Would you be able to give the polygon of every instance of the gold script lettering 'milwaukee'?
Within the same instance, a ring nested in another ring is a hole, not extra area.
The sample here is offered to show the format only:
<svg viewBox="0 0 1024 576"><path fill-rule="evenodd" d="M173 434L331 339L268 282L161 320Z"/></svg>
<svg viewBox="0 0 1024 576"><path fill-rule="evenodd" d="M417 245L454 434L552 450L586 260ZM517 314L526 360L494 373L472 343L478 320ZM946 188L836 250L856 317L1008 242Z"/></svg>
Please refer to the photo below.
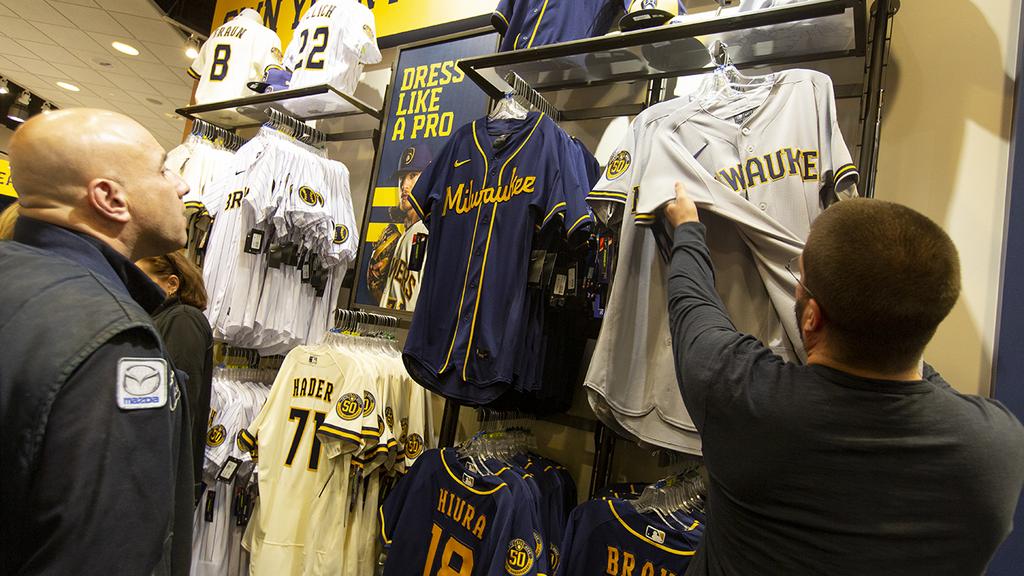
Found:
<svg viewBox="0 0 1024 576"><path fill-rule="evenodd" d="M497 204L510 201L514 197L524 193L531 195L534 191L536 176L518 176L518 169L514 168L508 184L495 187L489 187L474 191L474 181L470 180L469 184L461 183L455 190L450 186L446 187L444 206L442 216L447 216L450 210L454 210L458 215L467 214L471 212L482 204Z"/></svg>

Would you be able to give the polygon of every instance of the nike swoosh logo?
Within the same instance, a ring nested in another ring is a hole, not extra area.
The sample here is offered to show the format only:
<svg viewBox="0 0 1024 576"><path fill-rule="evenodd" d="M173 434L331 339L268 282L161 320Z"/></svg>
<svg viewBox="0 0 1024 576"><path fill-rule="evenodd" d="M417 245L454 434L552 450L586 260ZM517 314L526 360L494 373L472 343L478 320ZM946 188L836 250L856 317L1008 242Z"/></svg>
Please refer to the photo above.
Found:
<svg viewBox="0 0 1024 576"><path fill-rule="evenodd" d="M466 159L468 160L459 161L455 161L454 166L456 168L461 166L471 161L471 159Z"/></svg>

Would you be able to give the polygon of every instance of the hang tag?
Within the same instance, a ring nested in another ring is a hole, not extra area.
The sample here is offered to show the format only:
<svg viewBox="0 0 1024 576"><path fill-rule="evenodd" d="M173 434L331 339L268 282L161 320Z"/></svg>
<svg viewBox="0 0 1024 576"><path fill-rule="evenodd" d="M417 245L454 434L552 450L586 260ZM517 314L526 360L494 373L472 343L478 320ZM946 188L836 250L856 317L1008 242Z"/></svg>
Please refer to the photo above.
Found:
<svg viewBox="0 0 1024 576"><path fill-rule="evenodd" d="M263 253L264 245L265 232L259 229L253 228L247 234L243 252L254 255Z"/></svg>
<svg viewBox="0 0 1024 576"><path fill-rule="evenodd" d="M542 286L549 289L552 285L552 281L554 277L554 272L557 259L557 253L551 252L547 252L544 257L543 274L541 281Z"/></svg>
<svg viewBox="0 0 1024 576"><path fill-rule="evenodd" d="M424 263L429 234L413 234L413 241L408 264L408 270L417 272L421 270Z"/></svg>
<svg viewBox="0 0 1024 576"><path fill-rule="evenodd" d="M540 286L544 268L545 251L541 250L534 250L531 252L529 268L528 284L535 287Z"/></svg>
<svg viewBox="0 0 1024 576"><path fill-rule="evenodd" d="M273 270L281 270L281 266L285 261L285 247L280 244L271 244L269 249L266 253L266 265L270 266Z"/></svg>
<svg viewBox="0 0 1024 576"><path fill-rule="evenodd" d="M215 503L216 493L214 490L208 490L204 512L204 521L213 523L214 517Z"/></svg>
<svg viewBox="0 0 1024 576"><path fill-rule="evenodd" d="M217 476L217 480L229 483L233 481L236 474L241 463L241 461L233 457L228 457Z"/></svg>
<svg viewBox="0 0 1024 576"><path fill-rule="evenodd" d="M499 150L505 146L508 142L510 134L502 134L495 138L493 145L494 150Z"/></svg>
<svg viewBox="0 0 1024 576"><path fill-rule="evenodd" d="M197 248L198 250L203 251L206 249L209 237L209 228L203 230L198 243Z"/></svg>
<svg viewBox="0 0 1024 576"><path fill-rule="evenodd" d="M294 267L298 266L299 256L299 246L295 244L288 244L285 249L284 264Z"/></svg>
<svg viewBox="0 0 1024 576"><path fill-rule="evenodd" d="M300 270L301 270L301 283L305 284L309 284L311 279L311 258L303 258Z"/></svg>
<svg viewBox="0 0 1024 576"><path fill-rule="evenodd" d="M558 274L555 278L553 293L558 296L564 296L566 288L567 280L567 276L563 274Z"/></svg>
<svg viewBox="0 0 1024 576"><path fill-rule="evenodd" d="M567 271L567 288L570 294L576 294L577 290L576 278L577 276L577 264L574 263Z"/></svg>

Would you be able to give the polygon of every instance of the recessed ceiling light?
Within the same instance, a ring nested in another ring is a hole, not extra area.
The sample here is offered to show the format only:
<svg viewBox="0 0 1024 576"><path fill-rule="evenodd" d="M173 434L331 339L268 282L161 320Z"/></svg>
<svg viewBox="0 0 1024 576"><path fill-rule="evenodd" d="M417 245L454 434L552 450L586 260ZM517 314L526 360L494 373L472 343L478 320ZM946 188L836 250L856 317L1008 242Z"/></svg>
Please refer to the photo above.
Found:
<svg viewBox="0 0 1024 576"><path fill-rule="evenodd" d="M138 49L132 46L118 41L115 41L111 43L112 47L120 52L133 56L138 56L140 53Z"/></svg>
<svg viewBox="0 0 1024 576"><path fill-rule="evenodd" d="M193 60L198 57L199 53L197 49L193 46L189 46L186 50L185 53L188 58Z"/></svg>
<svg viewBox="0 0 1024 576"><path fill-rule="evenodd" d="M144 99L150 103L156 105L163 105L163 102L155 98L149 97L148 97Z"/></svg>
<svg viewBox="0 0 1024 576"><path fill-rule="evenodd" d="M67 82L60 81L56 82L57 86L69 91L75 92L79 92L80 88L77 86Z"/></svg>

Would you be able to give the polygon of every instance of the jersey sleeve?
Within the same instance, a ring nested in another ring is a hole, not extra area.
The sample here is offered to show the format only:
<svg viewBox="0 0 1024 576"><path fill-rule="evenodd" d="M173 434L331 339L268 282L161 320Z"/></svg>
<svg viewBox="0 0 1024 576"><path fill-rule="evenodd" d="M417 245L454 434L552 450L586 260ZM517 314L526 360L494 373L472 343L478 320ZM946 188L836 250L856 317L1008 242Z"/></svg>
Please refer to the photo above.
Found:
<svg viewBox="0 0 1024 576"><path fill-rule="evenodd" d="M319 426L316 433L328 458L334 458L341 455L357 452L363 448L363 439L361 433L361 427L363 408L362 388L359 384L362 377L357 368L350 366L346 371L343 377L343 381L338 383L342 386L336 396L335 408L325 416L324 422Z"/></svg>
<svg viewBox="0 0 1024 576"><path fill-rule="evenodd" d="M272 417L272 413L276 405L280 401L279 397L283 395L286 386L282 385L278 385L280 380L274 382L268 397L254 420L239 432L237 440L239 448L251 454L254 461L258 459L257 448L258 450L258 435L260 431ZM283 373L279 373L278 380L282 377Z"/></svg>
<svg viewBox="0 0 1024 576"><path fill-rule="evenodd" d="M566 206L564 214L564 230L566 237L570 238L577 234L589 231L594 222L593 212L587 203L587 197L589 190L589 184L586 173L585 159L582 149L566 135L563 139L562 149L563 159L561 165L566 168L562 186L562 191Z"/></svg>
<svg viewBox="0 0 1024 576"><path fill-rule="evenodd" d="M405 476L401 477L395 486L390 492L380 508L380 518L381 538L385 548L390 547L397 528L403 522L403 511L410 510L408 505L411 495L415 498L434 498L434 495L422 493L423 479L431 475L440 473L435 463L436 458L426 458L421 462L417 463Z"/></svg>
<svg viewBox="0 0 1024 576"><path fill-rule="evenodd" d="M364 6L359 6L352 18L348 19L349 31L344 36L345 45L357 54L359 62L366 64L376 64L382 60L382 55L378 47L375 20L372 11Z"/></svg>
<svg viewBox="0 0 1024 576"><path fill-rule="evenodd" d="M831 187L834 198L828 198L828 203L834 200L845 200L858 196L857 185L859 178L859 172L853 161L839 125L833 87L830 79L823 77L815 84L817 105L819 112L818 117L820 161L819 174L823 176L827 173L833 175L822 185Z"/></svg>
<svg viewBox="0 0 1024 576"><path fill-rule="evenodd" d="M429 407L429 395L425 388L415 382L410 377L406 381L409 388L408 414L404 432L405 438L403 445L403 453L406 469L410 469L415 464L417 460L430 446L431 441L429 435L427 422Z"/></svg>
<svg viewBox="0 0 1024 576"><path fill-rule="evenodd" d="M492 25L501 35L505 35L509 29L513 11L514 0L500 0L492 15L491 21Z"/></svg>
<svg viewBox="0 0 1024 576"><path fill-rule="evenodd" d="M489 564L487 576L507 576L511 574L519 576L547 576L547 560L540 534L540 524L532 498L524 484L514 494L515 502L513 508L512 517L506 529L501 532L500 539L495 547L495 555Z"/></svg>
<svg viewBox="0 0 1024 576"><path fill-rule="evenodd" d="M275 33L269 30L260 30L261 34L253 47L253 68L251 72L251 77L256 80L262 79L266 71L271 68L282 68L283 60L280 37Z"/></svg>
<svg viewBox="0 0 1024 576"><path fill-rule="evenodd" d="M459 142L467 136L465 127L457 132L445 145L434 160L422 173L409 196L412 205L417 214L424 223L429 226L431 214L435 204L439 202L444 192L444 187L448 183L454 155Z"/></svg>
<svg viewBox="0 0 1024 576"><path fill-rule="evenodd" d="M587 199L594 211L595 217L603 223L608 224L615 222L620 217L634 180L637 176L633 161L635 154L635 127L631 125L623 139L610 157L600 178L588 195Z"/></svg>
<svg viewBox="0 0 1024 576"><path fill-rule="evenodd" d="M554 572L555 576L589 576L586 572L586 564L581 556L585 558L587 550L587 543L586 534L580 534L579 520L582 514L582 508L578 508L571 513L565 527L565 531L559 546L559 555L558 564Z"/></svg>
<svg viewBox="0 0 1024 576"><path fill-rule="evenodd" d="M210 43L208 39L200 49L197 56L193 61L187 71L188 75L197 80L201 79L203 74L205 73L207 61L209 57L209 49Z"/></svg>

